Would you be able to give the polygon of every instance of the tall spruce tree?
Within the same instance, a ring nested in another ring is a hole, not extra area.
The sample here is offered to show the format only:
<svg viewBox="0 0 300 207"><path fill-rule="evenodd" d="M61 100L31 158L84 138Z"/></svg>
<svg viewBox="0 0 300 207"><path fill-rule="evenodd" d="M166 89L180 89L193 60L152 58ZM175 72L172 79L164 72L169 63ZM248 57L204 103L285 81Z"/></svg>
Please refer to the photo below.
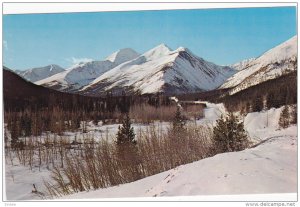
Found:
<svg viewBox="0 0 300 207"><path fill-rule="evenodd" d="M132 143L130 144L136 144L135 135L133 127L131 125L131 121L129 116L128 113L127 113L123 119L122 122L122 126L119 126L117 136L117 144L120 145Z"/></svg>
<svg viewBox="0 0 300 207"><path fill-rule="evenodd" d="M185 120L184 116L182 115L181 110L179 106L177 106L177 109L173 120L172 127L172 128L175 133L184 131L186 129L184 128L186 123Z"/></svg>
<svg viewBox="0 0 300 207"><path fill-rule="evenodd" d="M31 136L32 134L32 116L31 118L27 112L25 113L21 116L21 128L23 132L23 136Z"/></svg>
<svg viewBox="0 0 300 207"><path fill-rule="evenodd" d="M137 143L135 139L135 135L134 130L131 124L130 118L128 114L126 114L122 122L122 126L119 126L119 129L117 135L117 140L116 144L117 144L116 148L120 166L122 168L123 172L129 176L128 178L128 182L131 182L139 179L143 177L139 166L141 161L140 160L138 154L138 150Z"/></svg>
<svg viewBox="0 0 300 207"><path fill-rule="evenodd" d="M281 112L279 120L279 124L278 122L280 128L286 128L288 127L290 123L289 118L289 107L286 105L285 105Z"/></svg>
<svg viewBox="0 0 300 207"><path fill-rule="evenodd" d="M297 105L293 105L291 115L291 124L297 124Z"/></svg>
<svg viewBox="0 0 300 207"><path fill-rule="evenodd" d="M213 149L216 153L220 153L236 151L244 150L246 148L250 145L246 131L244 129L244 123L237 118L233 113L231 113L226 116L226 118L221 117L217 122L216 126L213 129Z"/></svg>
<svg viewBox="0 0 300 207"><path fill-rule="evenodd" d="M260 96L256 96L254 100L253 101L252 107L253 111L254 112L258 112L263 110L263 98Z"/></svg>

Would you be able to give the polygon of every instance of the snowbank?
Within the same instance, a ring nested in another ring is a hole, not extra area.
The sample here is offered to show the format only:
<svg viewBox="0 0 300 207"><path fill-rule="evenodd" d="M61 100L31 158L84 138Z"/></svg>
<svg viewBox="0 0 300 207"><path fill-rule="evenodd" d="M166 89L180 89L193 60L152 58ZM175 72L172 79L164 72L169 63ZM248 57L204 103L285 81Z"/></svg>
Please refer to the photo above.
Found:
<svg viewBox="0 0 300 207"><path fill-rule="evenodd" d="M283 107L277 109L273 108L270 109L266 111L256 112L251 113L247 114L247 115L244 120L245 129L253 140L264 140L271 137L284 135L289 136L297 135L297 126L292 126L285 130L279 130L279 126L278 123L281 111L282 111Z"/></svg>
<svg viewBox="0 0 300 207"><path fill-rule="evenodd" d="M208 102L201 102L206 104L206 108L204 110L204 118L200 120L197 121L197 124L199 124L213 126L220 117L226 115L226 110L223 104L216 104Z"/></svg>
<svg viewBox="0 0 300 207"><path fill-rule="evenodd" d="M284 136L271 139L255 148L249 149L239 152L226 153L218 155L189 164L180 166L174 169L130 183L99 190L79 193L64 197L61 199L92 199L109 198L132 197L175 196L206 195L214 195L249 194L284 193L297 193L297 139L295 135L293 136Z"/></svg>
<svg viewBox="0 0 300 207"><path fill-rule="evenodd" d="M271 109L267 111L250 113L246 116L244 121L246 129L253 140L265 140L267 141L254 148L238 152L226 153L221 154L189 164L180 166L174 169L127 184L89 192L85 192L63 197L63 199L90 199L132 197L180 196L203 195L226 195L249 194L297 193L297 127L295 125L283 130L278 130L278 122L281 110L281 109ZM214 124L216 120L226 113L223 104L218 104L206 103L205 118L197 122L200 124Z"/></svg>

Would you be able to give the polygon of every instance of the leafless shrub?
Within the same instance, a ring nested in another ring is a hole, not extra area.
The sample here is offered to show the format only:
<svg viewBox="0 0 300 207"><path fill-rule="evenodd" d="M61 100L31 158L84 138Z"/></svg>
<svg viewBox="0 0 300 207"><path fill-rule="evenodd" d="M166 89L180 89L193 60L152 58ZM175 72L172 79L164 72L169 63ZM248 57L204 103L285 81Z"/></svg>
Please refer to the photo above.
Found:
<svg viewBox="0 0 300 207"><path fill-rule="evenodd" d="M196 120L204 117L204 110L205 106L202 104L198 104L192 103L194 104L182 104L183 108L184 116L188 118L189 119L194 119Z"/></svg>
<svg viewBox="0 0 300 207"><path fill-rule="evenodd" d="M45 183L50 195L56 196L94 189L103 188L133 181L174 168L176 166L192 162L206 157L210 155L211 141L212 132L210 128L196 125L189 125L184 133L184 136L177 137L171 129L163 132L154 127L150 127L145 131L139 131L137 139L137 145L123 146L125 150L121 150L115 144L103 139L99 142L96 142L92 139L83 143L83 155L72 153L65 154L65 163L63 168L53 168L52 175L55 185Z"/></svg>
<svg viewBox="0 0 300 207"><path fill-rule="evenodd" d="M169 121L173 119L174 114L176 110L176 106L175 105L165 106L155 107L147 104L143 104L141 105L135 105L130 108L129 116L133 119L138 123L148 123L152 122L156 120L165 121Z"/></svg>

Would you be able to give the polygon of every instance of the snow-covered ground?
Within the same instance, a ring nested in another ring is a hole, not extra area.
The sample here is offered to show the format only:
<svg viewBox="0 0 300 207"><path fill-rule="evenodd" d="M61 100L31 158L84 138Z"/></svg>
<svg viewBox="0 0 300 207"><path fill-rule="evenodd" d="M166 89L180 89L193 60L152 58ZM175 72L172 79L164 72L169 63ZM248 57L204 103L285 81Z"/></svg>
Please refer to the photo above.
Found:
<svg viewBox="0 0 300 207"><path fill-rule="evenodd" d="M270 140L262 144L255 148L249 149L239 152L226 153L185 165L183 165L171 170L130 183L104 189L79 193L63 197L63 199L90 199L109 198L132 197L179 196L206 195L252 194L291 193L297 193L297 136L282 136Z"/></svg>
<svg viewBox="0 0 300 207"><path fill-rule="evenodd" d="M6 198L9 200L38 200L43 199L43 196L39 194L31 193L33 189L33 185L34 183L38 191L43 192L47 191L44 184L44 180L49 182L51 174L51 171L44 166L39 171L38 164L35 167L34 165L32 170L27 166L20 165L19 161L15 156L12 161L9 159L6 160L5 168L6 180L5 178L6 186ZM94 138L96 142L102 140L100 139L105 139L111 142L115 141L115 136L117 133L119 124L102 125L100 122L98 127L91 123L90 121L87 125L87 133L75 132L67 132L62 136L72 141L74 141L76 135L77 141L82 141L86 138ZM140 130L145 131L149 127L153 127L160 132L165 131L170 124L167 122L155 122L149 125L145 124L133 124L134 131L138 134ZM52 133L50 137L54 136Z"/></svg>
<svg viewBox="0 0 300 207"><path fill-rule="evenodd" d="M249 134L253 141L267 140L254 148L238 152L224 153L192 163L180 166L174 169L130 183L104 189L88 192L79 193L63 197L62 199L94 199L109 198L132 197L182 196L203 195L260 194L287 193L297 193L297 126L293 125L286 129L282 130L278 130L278 120L281 109L271 109L265 112L261 112L249 113L245 118L245 128ZM225 111L223 104L215 104L207 103L207 108L205 111L205 118L197 123L199 124L213 124Z"/></svg>
<svg viewBox="0 0 300 207"><path fill-rule="evenodd" d="M244 119L245 128L254 142L258 143L263 140L267 140L256 147L239 152L226 153L218 155L185 165L180 166L174 169L130 183L89 192L84 192L64 197L61 199L91 199L133 197L174 196L246 194L277 193L297 193L297 126L293 125L286 129L282 130L278 130L278 120L281 109L271 109L264 112L249 113ZM50 176L50 171L45 168L41 168L41 173L36 167L32 172L28 167L20 166L15 158L13 167L8 160L5 166L6 180L6 198L9 200L30 200L41 199L41 196L30 192L33 190L32 184L35 184L39 191L45 191L42 179L49 180ZM223 104L217 104L207 103L207 107L205 110L205 118L197 121L197 124L203 124L212 126L215 122L225 111ZM95 127L91 125L87 128L92 132L100 133L105 135L107 130L111 136L116 134L118 125L110 125ZM156 123L161 130L166 129L169 123ZM145 129L148 125L134 125L136 132L140 129Z"/></svg>
<svg viewBox="0 0 300 207"><path fill-rule="evenodd" d="M206 104L206 108L204 110L204 118L197 121L197 124L212 126L216 123L216 119L217 121L222 115L225 116L226 114L226 110L223 104L215 104L207 102L201 102Z"/></svg>
<svg viewBox="0 0 300 207"><path fill-rule="evenodd" d="M5 196L7 200L38 200L43 199L43 195L41 194L32 193L33 188L33 184L35 184L37 190L41 192L46 192L46 189L44 185L44 180L49 180L51 175L51 171L50 171L44 167L39 171L38 167L34 167L32 171L29 168L19 164L15 158L13 167L10 163L6 163L5 167L6 181L5 185L6 189Z"/></svg>
<svg viewBox="0 0 300 207"><path fill-rule="evenodd" d="M282 136L297 136L297 126L293 126L288 128L284 130L279 130L278 119L279 121L280 114L283 108L283 107L277 109L273 108L270 108L272 109L266 111L249 113L245 118L244 121L246 131L248 132L253 141L258 140L263 140L267 139L271 137Z"/></svg>
<svg viewBox="0 0 300 207"><path fill-rule="evenodd" d="M99 126L95 126L92 122L88 122L87 128L88 134L92 136L98 141L101 139L106 139L107 137L109 141L114 141L116 135L118 131L118 128L120 124L113 124L103 125L99 122ZM148 124L142 124L136 123L132 124L132 128L133 127L135 132L138 133L141 131L145 131L147 128L152 127L161 132L165 132L169 126L169 122L162 122L156 121L156 122ZM68 133L70 137L74 137L74 133ZM82 133L76 133L78 137L82 137Z"/></svg>

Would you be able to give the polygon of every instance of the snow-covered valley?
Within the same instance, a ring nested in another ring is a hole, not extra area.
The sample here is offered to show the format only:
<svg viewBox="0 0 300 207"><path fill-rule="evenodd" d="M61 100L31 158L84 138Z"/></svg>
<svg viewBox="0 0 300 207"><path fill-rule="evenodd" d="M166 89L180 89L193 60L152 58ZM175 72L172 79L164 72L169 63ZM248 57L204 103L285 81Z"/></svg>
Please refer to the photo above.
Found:
<svg viewBox="0 0 300 207"><path fill-rule="evenodd" d="M298 38L297 29L298 3L266 2L262 4L234 2L227 5L222 3L193 3L188 5L183 2L137 2L133 4L86 3L40 4L10 4L6 2L3 6L2 109L2 201L5 207L21 205L49 205L62 203L74 206L87 202L94 205L125 203L139 205L139 201L149 201L150 205L163 201L161 205L180 205L185 202L196 206L222 204L225 200L229 206L239 206L243 201L245 206L297 206L299 185L298 178Z"/></svg>
<svg viewBox="0 0 300 207"><path fill-rule="evenodd" d="M238 152L225 153L220 154L166 171L134 182L88 192L82 192L59 198L62 199L94 199L136 197L175 196L212 195L261 194L284 193L296 193L297 189L297 126L293 125L285 129L279 130L278 121L282 108L276 109L272 108L269 111L249 113L244 120L246 130L249 134L253 142L259 144L253 148ZM6 198L9 200L37 200L47 198L40 194L32 193L33 188L33 184L35 184L39 192L46 192L43 180L50 180L50 171L43 167L40 170L36 165L32 170L19 164L15 157L12 165L11 160L7 158L5 167L6 181ZM207 107L205 110L205 118L197 121L197 125L204 125L213 126L215 122L225 111L223 104L215 104L207 103ZM112 125L108 126L90 127L90 133L100 131L109 131L111 136L116 133L118 125ZM135 130L143 130L149 126L134 125ZM168 127L168 123L158 124L162 130Z"/></svg>

